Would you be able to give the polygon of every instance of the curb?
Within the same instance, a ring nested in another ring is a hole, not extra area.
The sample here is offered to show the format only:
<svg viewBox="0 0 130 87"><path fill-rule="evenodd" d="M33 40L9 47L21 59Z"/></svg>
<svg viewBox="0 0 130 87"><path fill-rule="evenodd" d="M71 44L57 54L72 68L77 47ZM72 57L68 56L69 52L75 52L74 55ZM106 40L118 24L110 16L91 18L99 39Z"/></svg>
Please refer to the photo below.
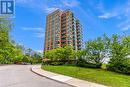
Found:
<svg viewBox="0 0 130 87"><path fill-rule="evenodd" d="M42 77L44 77L51 80L64 84L66 84L73 87L77 87L76 86L63 82L50 78L46 76L40 74L36 72L32 69L34 67L30 68L30 72L31 71L36 74Z"/></svg>
<svg viewBox="0 0 130 87"><path fill-rule="evenodd" d="M41 67L42 66L32 66L31 68L30 66L30 71L31 71L36 74L42 77L44 77L51 80L64 84L66 84L72 87L109 87L111 86L107 86L100 84L96 83L83 80L82 80L75 78L72 77L71 79L68 75L67 77L61 74L52 73L47 71L47 72L43 70L43 73ZM61 79L64 78L66 79Z"/></svg>

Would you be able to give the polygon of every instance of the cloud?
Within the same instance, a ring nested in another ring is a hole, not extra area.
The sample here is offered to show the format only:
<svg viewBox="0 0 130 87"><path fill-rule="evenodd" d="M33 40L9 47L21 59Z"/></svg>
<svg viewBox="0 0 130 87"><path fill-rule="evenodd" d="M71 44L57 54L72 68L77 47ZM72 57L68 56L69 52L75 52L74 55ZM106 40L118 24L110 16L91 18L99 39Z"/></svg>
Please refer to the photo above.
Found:
<svg viewBox="0 0 130 87"><path fill-rule="evenodd" d="M122 22L118 25L118 29L119 28L123 31L128 31L130 28L130 20L129 19Z"/></svg>
<svg viewBox="0 0 130 87"><path fill-rule="evenodd" d="M126 31L130 30L130 1L128 1L124 9L124 20L122 20L122 22L117 26L120 28L122 29L120 30Z"/></svg>
<svg viewBox="0 0 130 87"><path fill-rule="evenodd" d="M104 19L107 19L118 16L118 13L116 12L112 13L105 13L97 17Z"/></svg>
<svg viewBox="0 0 130 87"><path fill-rule="evenodd" d="M79 5L79 2L76 0L62 0L63 5L70 7L74 7Z"/></svg>
<svg viewBox="0 0 130 87"><path fill-rule="evenodd" d="M46 13L50 13L60 8L54 7L45 7L45 11Z"/></svg>
<svg viewBox="0 0 130 87"><path fill-rule="evenodd" d="M100 0L98 4L96 4L96 6L95 6L97 10L98 10L102 13L104 13L105 9L104 11L105 6L104 8L104 3ZM95 4L92 5L94 6Z"/></svg>
<svg viewBox="0 0 130 87"><path fill-rule="evenodd" d="M22 27L22 30L28 31L32 31L32 32L34 35L34 37L41 38L43 38L45 36L44 33L44 29L40 27Z"/></svg>
<svg viewBox="0 0 130 87"><path fill-rule="evenodd" d="M32 31L36 33L43 33L44 29L40 27L23 27L20 29L28 31Z"/></svg>
<svg viewBox="0 0 130 87"><path fill-rule="evenodd" d="M98 17L98 18L106 20L111 18L115 18L120 20L118 24L116 25L117 27L118 28L123 31L126 31L130 29L130 1L125 2L124 4L118 5L120 4L116 5L114 5L116 6L111 9L109 9L109 10L104 7L104 3L102 2L99 3L97 8L100 14Z"/></svg>
<svg viewBox="0 0 130 87"><path fill-rule="evenodd" d="M39 10L39 12L49 13L54 11L58 9L72 8L78 6L79 5L79 1L77 0L17 0L16 3L18 5L30 8L32 9L33 7L33 10L37 10L35 11Z"/></svg>
<svg viewBox="0 0 130 87"><path fill-rule="evenodd" d="M130 30L130 23L126 24L122 25L124 26L119 27L122 31L126 31ZM119 23L119 25L120 25L120 24Z"/></svg>
<svg viewBox="0 0 130 87"><path fill-rule="evenodd" d="M34 37L40 38L44 38L45 36L45 34L43 33L34 33Z"/></svg>
<svg viewBox="0 0 130 87"><path fill-rule="evenodd" d="M130 25L127 25L121 29L124 31L126 31L130 29Z"/></svg>
<svg viewBox="0 0 130 87"><path fill-rule="evenodd" d="M43 12L41 13L45 12L43 11L44 7L47 3L45 2L48 0L16 0L16 6L19 6L30 9L32 11L33 11ZM38 12L36 12L36 13L37 13Z"/></svg>
<svg viewBox="0 0 130 87"><path fill-rule="evenodd" d="M98 18L103 19L117 18L119 18L119 16L123 15L125 11L123 10L125 10L125 6L127 6L123 4L121 5L120 5L116 3L113 7L109 8L107 8L105 7L105 3L102 1L98 1L100 2L96 5L98 6L96 7L100 15L98 15Z"/></svg>
<svg viewBox="0 0 130 87"><path fill-rule="evenodd" d="M98 17L98 18L105 19L115 18L119 18L120 16L124 14L124 10L126 9L121 9L125 7L119 6L121 7L116 6L114 6L116 7L108 11L106 11L108 10L104 8L104 10L102 6L102 10L100 7L100 11L101 13Z"/></svg>
<svg viewBox="0 0 130 87"><path fill-rule="evenodd" d="M43 28L37 27L22 27L22 30L43 30Z"/></svg>
<svg viewBox="0 0 130 87"><path fill-rule="evenodd" d="M71 8L75 7L79 5L79 2L76 0L58 0L58 2L53 3L55 2L51 2L54 4L44 6L44 9L46 13L50 13L58 9L61 9L62 10L66 8Z"/></svg>

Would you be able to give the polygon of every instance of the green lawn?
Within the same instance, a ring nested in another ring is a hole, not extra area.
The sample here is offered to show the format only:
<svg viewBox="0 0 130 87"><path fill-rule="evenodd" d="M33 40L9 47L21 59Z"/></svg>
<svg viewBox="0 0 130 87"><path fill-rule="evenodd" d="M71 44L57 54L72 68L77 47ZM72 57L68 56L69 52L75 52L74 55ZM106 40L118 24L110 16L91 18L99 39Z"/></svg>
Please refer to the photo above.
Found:
<svg viewBox="0 0 130 87"><path fill-rule="evenodd" d="M53 72L66 75L77 78L93 82L103 84L108 86L117 87L130 87L130 76L116 73L104 70L99 69L83 68L78 67L74 66L46 66L42 67L42 69Z"/></svg>

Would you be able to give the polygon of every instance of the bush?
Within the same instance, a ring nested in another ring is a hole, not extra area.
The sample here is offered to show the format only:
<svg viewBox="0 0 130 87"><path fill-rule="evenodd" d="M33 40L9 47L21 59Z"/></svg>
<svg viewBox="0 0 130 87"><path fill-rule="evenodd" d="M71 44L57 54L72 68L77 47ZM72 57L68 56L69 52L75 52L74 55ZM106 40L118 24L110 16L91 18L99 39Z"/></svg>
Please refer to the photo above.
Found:
<svg viewBox="0 0 130 87"><path fill-rule="evenodd" d="M49 65L55 65L53 66L62 65L65 63L61 62L53 62Z"/></svg>
<svg viewBox="0 0 130 87"><path fill-rule="evenodd" d="M74 59L74 52L75 52L71 46L67 46L65 47L61 48L63 47L59 48L53 49L45 52L44 54L44 58L50 59L52 61L57 61L66 60L70 60Z"/></svg>
<svg viewBox="0 0 130 87"><path fill-rule="evenodd" d="M75 65L76 63L75 62L77 61L73 60L57 60L53 61L49 60L47 61L43 61L43 65L55 65L53 66L60 65Z"/></svg>
<svg viewBox="0 0 130 87"><path fill-rule="evenodd" d="M89 68L101 68L102 63L94 63L96 64L92 63L86 62L87 61L83 59L79 59L77 63L77 66Z"/></svg>
<svg viewBox="0 0 130 87"><path fill-rule="evenodd" d="M126 74L130 74L130 59L126 56L130 55L130 37L127 37L121 38L117 35L113 35L111 40L111 44L110 49L111 47L110 56L111 54L110 60L108 64L107 69L113 71Z"/></svg>
<svg viewBox="0 0 130 87"><path fill-rule="evenodd" d="M125 59L127 60L121 61L120 62L118 61L114 63L109 64L107 67L108 70L113 71L120 73L126 74L130 74L130 65L129 60Z"/></svg>

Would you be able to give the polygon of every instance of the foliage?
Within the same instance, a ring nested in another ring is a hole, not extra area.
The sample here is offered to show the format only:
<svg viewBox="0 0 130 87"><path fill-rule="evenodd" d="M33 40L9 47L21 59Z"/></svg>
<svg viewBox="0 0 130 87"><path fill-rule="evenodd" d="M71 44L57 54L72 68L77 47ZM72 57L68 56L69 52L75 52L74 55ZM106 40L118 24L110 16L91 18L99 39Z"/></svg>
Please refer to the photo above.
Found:
<svg viewBox="0 0 130 87"><path fill-rule="evenodd" d="M9 18L1 17L0 20L0 61L1 59L0 64L6 64L4 63L8 64L13 61L12 60L13 55L10 54L13 52L14 46L10 43L9 36L9 32L11 29L11 20Z"/></svg>
<svg viewBox="0 0 130 87"><path fill-rule="evenodd" d="M56 61L52 64L53 65L61 65L61 63L60 62L58 63L60 60L65 61L64 64L66 63L66 60L74 60L76 61L72 63L76 63L79 66L84 67L97 68L101 68L101 67L104 62L106 58L110 59L105 69L117 72L128 74L130 74L130 59L128 57L130 54L130 36L125 36L127 35L121 36L123 37L116 35L112 35L112 37L107 37L104 33L103 37L99 37L96 39L87 41L85 49L80 50L76 51L73 50L72 47L67 47L54 49L49 51L45 52L45 58L47 58L51 61ZM49 63L51 63L50 61Z"/></svg>
<svg viewBox="0 0 130 87"><path fill-rule="evenodd" d="M109 87L130 87L130 76L128 75L121 74L105 70L100 69L86 68L79 67L73 66L42 66L42 69L56 73L57 73L69 76L80 79L88 81L97 83L107 85Z"/></svg>
<svg viewBox="0 0 130 87"><path fill-rule="evenodd" d="M117 35L113 35L111 39L111 43L110 48L111 48L110 55L111 55L110 60L107 67L108 67L108 71L109 70L121 73L130 74L130 60L129 62L130 59L128 57L130 54L130 36L121 38L121 37Z"/></svg>
<svg viewBox="0 0 130 87"><path fill-rule="evenodd" d="M105 47L103 39L100 37L96 38L98 39L88 41L87 43L86 41L86 49L87 57L89 58L87 62L90 62L95 64L100 63L102 63L102 61L104 57L104 55Z"/></svg>
<svg viewBox="0 0 130 87"><path fill-rule="evenodd" d="M11 19L10 19L7 17L0 17L0 64L9 64L17 62L28 62L33 63L31 62L36 63L42 62L41 61L42 56L39 55L39 53L35 53L35 55L31 55L32 50L30 49L28 49L28 53L29 55L28 57L25 53L24 55L25 50L24 46L14 43L16 42L12 40L11 39L9 35L10 31L11 30L13 25Z"/></svg>
<svg viewBox="0 0 130 87"><path fill-rule="evenodd" d="M108 58L110 59L106 68L109 70L121 73L130 74L130 59L127 57L130 56L130 36L125 36L127 35L121 36L123 37L116 35L112 35L112 37L107 37L105 34L103 37L99 37L96 39L87 41L86 44L86 45L85 49L77 52L78 63L77 64L78 66L94 68L101 68L101 66L104 61L104 59Z"/></svg>
<svg viewBox="0 0 130 87"><path fill-rule="evenodd" d="M72 47L67 46L63 48L57 48L57 49L50 50L45 52L44 57L50 60L50 61L56 61L53 63L53 65L61 65L61 64L65 64L66 63L66 61L73 60L74 59L74 51ZM60 62L58 63L58 61L63 61L64 63L60 63ZM57 62L56 62L57 61Z"/></svg>
<svg viewBox="0 0 130 87"><path fill-rule="evenodd" d="M77 65L78 66L82 67L95 68L101 68L102 63L101 65L101 63L97 63L93 64L95 63L85 62L87 61L83 59L79 59Z"/></svg>
<svg viewBox="0 0 130 87"><path fill-rule="evenodd" d="M100 37L98 37L98 38L94 40L90 40L86 42L86 46L84 50L81 50L77 52L78 61L77 65L78 63L78 66L86 67L95 68L100 68L102 64L105 54L105 50L106 52L105 47L104 39Z"/></svg>

